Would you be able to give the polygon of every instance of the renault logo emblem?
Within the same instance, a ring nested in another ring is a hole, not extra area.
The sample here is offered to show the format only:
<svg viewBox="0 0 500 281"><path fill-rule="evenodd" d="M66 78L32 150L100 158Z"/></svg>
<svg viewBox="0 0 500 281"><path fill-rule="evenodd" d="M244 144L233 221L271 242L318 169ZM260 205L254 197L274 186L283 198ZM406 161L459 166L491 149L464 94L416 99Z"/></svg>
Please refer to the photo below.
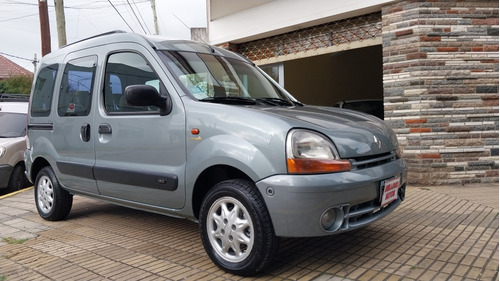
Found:
<svg viewBox="0 0 500 281"><path fill-rule="evenodd" d="M377 145L380 150L382 146L382 142L374 135L373 137L374 141Z"/></svg>

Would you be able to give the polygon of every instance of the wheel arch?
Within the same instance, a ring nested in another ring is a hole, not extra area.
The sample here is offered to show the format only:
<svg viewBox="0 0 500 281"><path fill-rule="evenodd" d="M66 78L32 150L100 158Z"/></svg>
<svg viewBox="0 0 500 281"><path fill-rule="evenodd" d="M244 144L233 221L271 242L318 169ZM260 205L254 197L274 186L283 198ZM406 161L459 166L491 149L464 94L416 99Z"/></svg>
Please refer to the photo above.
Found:
<svg viewBox="0 0 500 281"><path fill-rule="evenodd" d="M28 178L33 184L38 174L44 167L49 166L50 166L50 163L45 159L41 157L37 157L33 162L31 166L30 173L28 176Z"/></svg>
<svg viewBox="0 0 500 281"><path fill-rule="evenodd" d="M24 160L17 162L14 166L14 168L20 166L24 169L25 169L25 164Z"/></svg>
<svg viewBox="0 0 500 281"><path fill-rule="evenodd" d="M202 202L204 198L210 189L215 185L220 182L232 179L245 179L253 182L253 180L246 174L242 171L234 167L227 165L214 165L204 170L198 177L193 188L192 201L193 215L199 220L199 214L201 207Z"/></svg>

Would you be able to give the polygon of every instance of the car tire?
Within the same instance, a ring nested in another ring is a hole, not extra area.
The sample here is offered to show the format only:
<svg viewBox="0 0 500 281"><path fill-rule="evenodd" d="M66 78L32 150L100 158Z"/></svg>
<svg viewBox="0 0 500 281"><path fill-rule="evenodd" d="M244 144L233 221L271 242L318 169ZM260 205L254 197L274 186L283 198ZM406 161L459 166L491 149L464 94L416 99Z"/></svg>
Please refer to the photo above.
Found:
<svg viewBox="0 0 500 281"><path fill-rule="evenodd" d="M28 181L25 175L24 174L24 166L22 165L16 165L13 170L9 180L8 187L8 191L10 192L14 192L19 190L27 186Z"/></svg>
<svg viewBox="0 0 500 281"><path fill-rule="evenodd" d="M73 195L61 188L53 170L50 166L46 166L38 174L35 181L35 197L36 205L39 215L46 220L53 221L62 220L66 218L71 210L73 199Z"/></svg>
<svg viewBox="0 0 500 281"><path fill-rule="evenodd" d="M215 185L208 193L203 200L200 212L200 230L203 244L208 255L215 264L225 271L242 276L251 276L263 270L272 262L278 248L279 241L275 235L270 216L261 196L252 182L245 180L228 180Z"/></svg>

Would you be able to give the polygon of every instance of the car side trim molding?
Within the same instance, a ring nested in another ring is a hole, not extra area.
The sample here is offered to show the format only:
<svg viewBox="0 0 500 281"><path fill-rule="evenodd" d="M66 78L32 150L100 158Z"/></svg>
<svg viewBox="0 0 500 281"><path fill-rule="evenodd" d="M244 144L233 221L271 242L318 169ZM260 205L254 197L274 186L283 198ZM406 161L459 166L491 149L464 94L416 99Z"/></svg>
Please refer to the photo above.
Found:
<svg viewBox="0 0 500 281"><path fill-rule="evenodd" d="M172 191L176 190L178 186L178 179L177 175L168 173L140 172L116 168L104 167L95 166L94 169L94 175L96 180L101 181L117 183L156 189Z"/></svg>
<svg viewBox="0 0 500 281"><path fill-rule="evenodd" d="M89 179L94 179L93 169L92 165L79 164L70 162L57 161L57 167L61 173L73 176Z"/></svg>
<svg viewBox="0 0 500 281"><path fill-rule="evenodd" d="M131 185L163 190L173 191L177 189L178 185L178 178L176 174L163 173L137 172L124 169L101 167L74 163L61 161L57 161L57 166L61 173L73 176L100 181Z"/></svg>
<svg viewBox="0 0 500 281"><path fill-rule="evenodd" d="M34 123L36 124L31 123L27 125L27 126L29 130L53 130L53 124L51 123Z"/></svg>

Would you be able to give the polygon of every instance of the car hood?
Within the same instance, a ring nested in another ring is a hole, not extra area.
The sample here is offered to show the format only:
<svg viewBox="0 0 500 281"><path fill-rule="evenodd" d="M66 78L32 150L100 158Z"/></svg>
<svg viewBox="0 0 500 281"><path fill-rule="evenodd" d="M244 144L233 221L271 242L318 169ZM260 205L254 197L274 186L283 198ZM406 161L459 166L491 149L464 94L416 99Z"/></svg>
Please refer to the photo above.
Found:
<svg viewBox="0 0 500 281"><path fill-rule="evenodd" d="M397 147L397 139L391 128L382 120L376 117L366 114L354 111L336 108L313 106L302 106L304 107L281 108L277 107L273 108L262 108L262 110L288 121L294 127L312 128L328 136L334 143L341 157L346 158L352 158L364 156L375 155L394 151Z"/></svg>
<svg viewBox="0 0 500 281"><path fill-rule="evenodd" d="M0 146L10 146L10 145L24 141L25 141L25 138L23 137L16 137L14 138L0 138Z"/></svg>

